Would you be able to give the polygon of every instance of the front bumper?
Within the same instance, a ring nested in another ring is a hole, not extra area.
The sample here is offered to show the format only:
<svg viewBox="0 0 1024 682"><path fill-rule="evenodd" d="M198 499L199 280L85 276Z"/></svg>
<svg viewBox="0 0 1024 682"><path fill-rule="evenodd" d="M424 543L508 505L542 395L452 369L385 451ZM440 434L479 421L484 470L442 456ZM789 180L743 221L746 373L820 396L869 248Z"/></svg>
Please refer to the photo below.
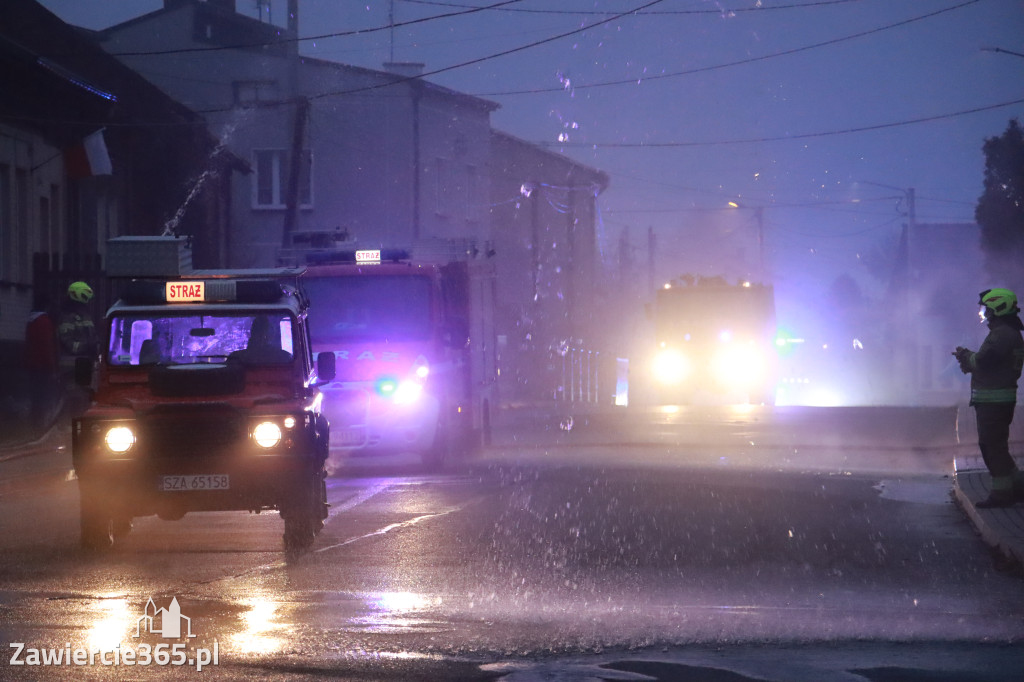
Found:
<svg viewBox="0 0 1024 682"><path fill-rule="evenodd" d="M77 472L81 488L99 494L117 515L142 516L153 514L174 518L191 511L212 511L280 509L296 497L298 491L307 489L317 472L305 462L274 460L241 465L208 460L201 465L189 467L174 467L162 463L117 461L78 467ZM164 489L165 478L185 484L177 489Z"/></svg>
<svg viewBox="0 0 1024 682"><path fill-rule="evenodd" d="M86 417L74 420L72 432L73 463L82 489L103 500L123 515L140 516L154 513L174 517L188 511L257 510L286 506L322 469L327 450L317 438L314 420L297 419L275 447L260 447L252 436L252 424L266 418L223 411L218 413L163 413L135 419L102 419ZM105 443L104 435L114 426L129 426L133 431L136 440L124 453L113 452Z"/></svg>

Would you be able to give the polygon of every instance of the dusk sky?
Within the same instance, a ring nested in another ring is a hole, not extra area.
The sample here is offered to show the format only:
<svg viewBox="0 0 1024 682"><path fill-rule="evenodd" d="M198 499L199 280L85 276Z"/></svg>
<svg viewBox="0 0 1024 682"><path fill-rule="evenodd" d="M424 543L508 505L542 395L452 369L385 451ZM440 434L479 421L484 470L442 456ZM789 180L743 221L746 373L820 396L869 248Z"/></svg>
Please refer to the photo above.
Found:
<svg viewBox="0 0 1024 682"><path fill-rule="evenodd" d="M302 54L375 69L390 60L424 63L430 81L499 103L491 121L495 128L562 153L609 174L612 187L601 197L603 247L612 261L621 235L627 228L640 266L646 262L646 231L651 226L658 235L658 279L689 272L758 276L757 207L762 207L767 272L779 287L829 286L839 273L850 272L869 290L884 291L884 282L870 272L884 270L906 216L905 188L916 190L918 222L970 222L983 183L983 139L1003 133L1009 120L1024 114L1024 2L1017 0L559 0L393 1L394 30L387 29L392 4L385 0L299 0ZM70 23L97 30L162 7L160 0L43 0L43 4ZM280 24L285 21L286 0L237 0L238 11Z"/></svg>

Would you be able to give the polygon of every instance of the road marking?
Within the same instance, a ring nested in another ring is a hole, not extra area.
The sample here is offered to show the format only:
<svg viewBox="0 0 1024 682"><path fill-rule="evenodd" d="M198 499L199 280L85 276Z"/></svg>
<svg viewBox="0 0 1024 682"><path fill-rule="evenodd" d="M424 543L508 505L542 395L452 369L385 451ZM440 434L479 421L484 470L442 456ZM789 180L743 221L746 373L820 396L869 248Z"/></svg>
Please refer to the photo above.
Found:
<svg viewBox="0 0 1024 682"><path fill-rule="evenodd" d="M464 504L437 512L417 516L402 522L397 522L362 535L349 538L343 541L314 550L310 553L316 554L346 546L362 540L377 536L382 536L394 530L410 527L422 521L443 516L460 511L466 506Z"/></svg>
<svg viewBox="0 0 1024 682"><path fill-rule="evenodd" d="M329 519L340 513L348 511L392 487L396 483L393 481L384 481L363 489L350 499L336 506L332 504L329 511Z"/></svg>

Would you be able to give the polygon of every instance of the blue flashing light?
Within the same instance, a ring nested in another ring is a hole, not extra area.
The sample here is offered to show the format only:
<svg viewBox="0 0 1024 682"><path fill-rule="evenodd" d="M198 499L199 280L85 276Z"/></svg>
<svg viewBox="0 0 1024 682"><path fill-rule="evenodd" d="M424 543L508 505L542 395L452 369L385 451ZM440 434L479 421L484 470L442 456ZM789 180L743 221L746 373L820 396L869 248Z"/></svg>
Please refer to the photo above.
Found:
<svg viewBox="0 0 1024 682"><path fill-rule="evenodd" d="M398 379L391 377L381 377L375 384L375 390L377 394L383 397L389 397L393 395L397 389L399 384Z"/></svg>

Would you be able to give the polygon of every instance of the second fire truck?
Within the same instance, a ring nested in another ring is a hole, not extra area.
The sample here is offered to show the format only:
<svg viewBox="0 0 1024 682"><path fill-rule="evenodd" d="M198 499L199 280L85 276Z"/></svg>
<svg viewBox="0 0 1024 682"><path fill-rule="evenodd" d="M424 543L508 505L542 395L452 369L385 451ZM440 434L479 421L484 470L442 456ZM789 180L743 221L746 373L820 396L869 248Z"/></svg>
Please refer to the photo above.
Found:
<svg viewBox="0 0 1024 682"><path fill-rule="evenodd" d="M406 252L371 249L310 254L302 282L312 302L311 331L314 353L334 353L337 369L336 379L323 385L324 409L330 421L332 451L345 454L416 453L428 467L439 467L449 455L467 451L490 440L492 410L496 407L496 340L494 326L494 272L489 260L472 258L440 262L412 259Z"/></svg>

